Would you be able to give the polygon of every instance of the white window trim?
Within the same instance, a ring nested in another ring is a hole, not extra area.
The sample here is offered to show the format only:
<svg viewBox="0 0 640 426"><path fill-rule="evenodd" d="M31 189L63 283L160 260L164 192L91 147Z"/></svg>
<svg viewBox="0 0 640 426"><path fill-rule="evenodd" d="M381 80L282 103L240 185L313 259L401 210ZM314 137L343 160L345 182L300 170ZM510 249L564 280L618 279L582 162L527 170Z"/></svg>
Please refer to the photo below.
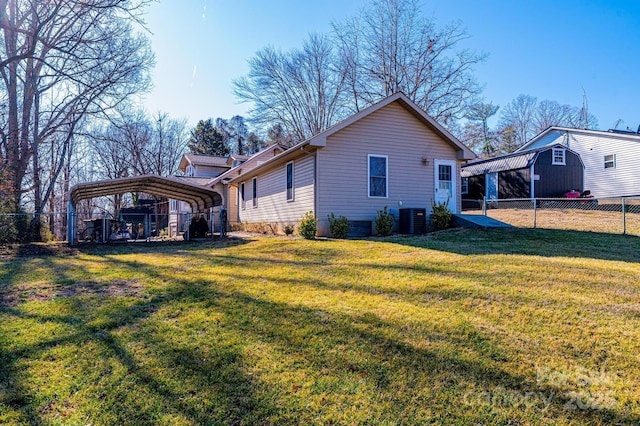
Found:
<svg viewBox="0 0 640 426"><path fill-rule="evenodd" d="M552 151L552 165L566 165L566 150L563 148L553 148ZM561 152L562 154L562 162L560 162L556 161L556 152Z"/></svg>
<svg viewBox="0 0 640 426"><path fill-rule="evenodd" d="M252 178L252 204L253 208L257 208L258 206L258 202L257 183L257 177L253 177L255 178Z"/></svg>
<svg viewBox="0 0 640 426"><path fill-rule="evenodd" d="M285 168L285 197L287 202L291 202L295 201L295 168L294 161L291 161L286 163ZM289 199L288 188L287 189L288 182L288 175L287 170L289 165L291 165L291 185L292 183L291 190L291 196Z"/></svg>
<svg viewBox="0 0 640 426"><path fill-rule="evenodd" d="M246 187L245 182L241 182L240 184L239 191L239 196L241 207L242 210L246 210Z"/></svg>
<svg viewBox="0 0 640 426"><path fill-rule="evenodd" d="M615 169L617 166L617 158L616 154L609 154L604 156L604 169ZM607 163L612 163L612 166L610 167L606 167ZM613 157L612 160L608 161L607 162L607 157Z"/></svg>
<svg viewBox="0 0 640 426"><path fill-rule="evenodd" d="M469 178L467 177L462 177L461 180L461 194L464 195L469 193ZM465 182L466 184L466 185L464 184Z"/></svg>
<svg viewBox="0 0 640 426"><path fill-rule="evenodd" d="M367 171L368 169L367 178L367 192L368 198L372 198L385 199L389 197L389 176L388 171L389 165L388 156L386 155L372 154L368 154L367 161ZM372 196L371 193L370 182L371 184L371 178L370 161L371 157L385 158L385 196Z"/></svg>

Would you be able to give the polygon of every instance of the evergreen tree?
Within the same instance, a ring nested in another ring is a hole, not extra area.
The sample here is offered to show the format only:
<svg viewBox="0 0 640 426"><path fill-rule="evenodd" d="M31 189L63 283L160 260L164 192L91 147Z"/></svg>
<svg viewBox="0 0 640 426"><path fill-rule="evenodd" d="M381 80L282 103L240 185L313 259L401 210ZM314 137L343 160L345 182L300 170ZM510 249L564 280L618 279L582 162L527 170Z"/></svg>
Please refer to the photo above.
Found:
<svg viewBox="0 0 640 426"><path fill-rule="evenodd" d="M229 149L225 141L225 137L214 125L212 119L208 119L206 120L200 120L194 129L192 130L188 146L191 153L198 154L225 156L229 154Z"/></svg>

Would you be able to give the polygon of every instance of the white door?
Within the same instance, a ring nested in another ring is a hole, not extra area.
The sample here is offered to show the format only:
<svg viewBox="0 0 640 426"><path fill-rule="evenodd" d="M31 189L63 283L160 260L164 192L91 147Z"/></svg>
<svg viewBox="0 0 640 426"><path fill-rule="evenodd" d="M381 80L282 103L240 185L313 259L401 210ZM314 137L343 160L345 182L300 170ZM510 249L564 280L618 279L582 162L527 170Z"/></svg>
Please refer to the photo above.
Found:
<svg viewBox="0 0 640 426"><path fill-rule="evenodd" d="M486 200L498 200L498 173L487 173L486 176Z"/></svg>
<svg viewBox="0 0 640 426"><path fill-rule="evenodd" d="M435 203L447 203L448 206L454 213L456 209L456 162L451 160L434 160L435 176Z"/></svg>

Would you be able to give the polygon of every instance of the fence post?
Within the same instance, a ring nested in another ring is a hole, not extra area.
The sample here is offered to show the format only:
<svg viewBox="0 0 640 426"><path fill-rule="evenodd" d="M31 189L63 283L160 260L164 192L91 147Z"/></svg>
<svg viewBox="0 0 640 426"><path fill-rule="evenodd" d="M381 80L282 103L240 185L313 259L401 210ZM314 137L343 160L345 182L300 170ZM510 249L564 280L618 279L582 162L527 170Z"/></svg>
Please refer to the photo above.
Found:
<svg viewBox="0 0 640 426"><path fill-rule="evenodd" d="M483 196L482 201L482 213L485 217L487 214L487 208L486 197Z"/></svg>
<svg viewBox="0 0 640 426"><path fill-rule="evenodd" d="M536 229L537 227L537 203L535 198L532 198L533 206L533 211L534 219L533 228Z"/></svg>
<svg viewBox="0 0 640 426"><path fill-rule="evenodd" d="M626 211L625 198L623 197L621 198L622 202L621 203L622 207L623 225L623 235L626 235L627 231L626 222Z"/></svg>

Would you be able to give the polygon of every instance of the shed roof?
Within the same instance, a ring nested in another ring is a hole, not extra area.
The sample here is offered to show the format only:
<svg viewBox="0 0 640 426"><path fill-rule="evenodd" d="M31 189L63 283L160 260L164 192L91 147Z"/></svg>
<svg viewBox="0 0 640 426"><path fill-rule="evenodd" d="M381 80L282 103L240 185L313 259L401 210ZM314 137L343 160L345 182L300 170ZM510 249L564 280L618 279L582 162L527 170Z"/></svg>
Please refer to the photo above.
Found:
<svg viewBox="0 0 640 426"><path fill-rule="evenodd" d="M561 148L576 154L559 143L554 145L542 147L537 149L522 152L518 152L489 159L473 162L462 166L461 171L461 177L466 177L501 172L501 171L514 170L530 167L536 160L540 152L543 152L553 148Z"/></svg>
<svg viewBox="0 0 640 426"><path fill-rule="evenodd" d="M70 192L70 199L74 206L81 200L95 197L132 192L142 192L157 195L163 197L181 200L190 203L197 211L203 211L208 208L221 205L222 201L221 195L215 191L187 178L177 177L161 177L152 175L139 176L88 182L75 185Z"/></svg>

